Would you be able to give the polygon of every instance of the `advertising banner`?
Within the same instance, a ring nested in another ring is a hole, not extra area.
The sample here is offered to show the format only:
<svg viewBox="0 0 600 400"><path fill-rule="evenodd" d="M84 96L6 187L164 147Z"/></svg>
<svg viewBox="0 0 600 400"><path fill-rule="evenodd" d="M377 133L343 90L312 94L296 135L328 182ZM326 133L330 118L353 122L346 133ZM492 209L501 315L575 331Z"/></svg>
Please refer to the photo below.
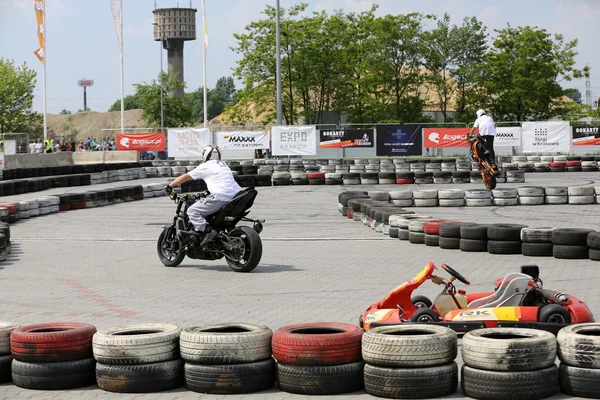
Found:
<svg viewBox="0 0 600 400"><path fill-rule="evenodd" d="M591 146L600 145L600 126L580 126L578 127L572 127L572 144L575 146Z"/></svg>
<svg viewBox="0 0 600 400"><path fill-rule="evenodd" d="M522 129L519 127L496 127L496 135L494 141L494 147L520 147L521 143Z"/></svg>
<svg viewBox="0 0 600 400"><path fill-rule="evenodd" d="M140 134L116 134L117 146L117 150L126 150L149 151L166 151L166 139L164 133L142 133Z"/></svg>
<svg viewBox="0 0 600 400"><path fill-rule="evenodd" d="M270 149L270 132L266 130L262 132L238 131L240 132L217 132L217 146L222 149L235 149L239 150L254 149Z"/></svg>
<svg viewBox="0 0 600 400"><path fill-rule="evenodd" d="M471 128L424 128L425 144L425 148L454 148L463 147L468 148L467 135Z"/></svg>
<svg viewBox="0 0 600 400"><path fill-rule="evenodd" d="M196 158L201 159L203 148L212 144L211 135L208 128L195 129L193 128L183 128L181 129L168 129L168 153L169 157L178 158Z"/></svg>
<svg viewBox="0 0 600 400"><path fill-rule="evenodd" d="M316 155L317 148L316 131L316 126L274 126L272 129L272 155Z"/></svg>
<svg viewBox="0 0 600 400"><path fill-rule="evenodd" d="M365 147L370 148L374 147L374 131L371 129L360 129L358 130L322 130L319 132L320 144L320 148L344 148L353 147L358 148Z"/></svg>
<svg viewBox="0 0 600 400"><path fill-rule="evenodd" d="M418 124L406 124L402 125L380 125L376 126L377 138L376 156L409 156L422 155L423 140L422 135L422 125Z"/></svg>
<svg viewBox="0 0 600 400"><path fill-rule="evenodd" d="M522 129L523 152L528 153L566 153L570 152L571 136L571 131L569 122L559 122L523 122Z"/></svg>
<svg viewBox="0 0 600 400"><path fill-rule="evenodd" d="M36 17L37 23L37 32L39 47L34 53L43 64L45 64L45 0L35 0L34 3Z"/></svg>

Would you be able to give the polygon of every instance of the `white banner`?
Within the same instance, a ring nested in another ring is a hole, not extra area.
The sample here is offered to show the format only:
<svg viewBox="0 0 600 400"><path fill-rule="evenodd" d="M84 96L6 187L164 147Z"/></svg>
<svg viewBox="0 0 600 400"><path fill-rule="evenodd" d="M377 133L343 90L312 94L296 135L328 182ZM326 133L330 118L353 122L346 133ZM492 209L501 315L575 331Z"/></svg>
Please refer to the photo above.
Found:
<svg viewBox="0 0 600 400"><path fill-rule="evenodd" d="M522 131L521 127L496 127L496 135L494 141L494 147L498 146L503 147L521 147L521 141Z"/></svg>
<svg viewBox="0 0 600 400"><path fill-rule="evenodd" d="M526 122L522 123L523 153L570 153L571 139L571 130L569 122L564 122Z"/></svg>
<svg viewBox="0 0 600 400"><path fill-rule="evenodd" d="M263 132L252 132L248 131L228 132L218 132L216 140L217 142L217 146L221 149L270 149L270 132L266 130Z"/></svg>
<svg viewBox="0 0 600 400"><path fill-rule="evenodd" d="M182 129L168 129L168 140L167 144L168 148L168 156L176 158L194 158L201 159L203 148L212 144L210 130L207 128L196 129L192 128L184 128Z"/></svg>
<svg viewBox="0 0 600 400"><path fill-rule="evenodd" d="M316 155L317 149L317 143L316 126L274 126L272 129L272 149L273 155Z"/></svg>

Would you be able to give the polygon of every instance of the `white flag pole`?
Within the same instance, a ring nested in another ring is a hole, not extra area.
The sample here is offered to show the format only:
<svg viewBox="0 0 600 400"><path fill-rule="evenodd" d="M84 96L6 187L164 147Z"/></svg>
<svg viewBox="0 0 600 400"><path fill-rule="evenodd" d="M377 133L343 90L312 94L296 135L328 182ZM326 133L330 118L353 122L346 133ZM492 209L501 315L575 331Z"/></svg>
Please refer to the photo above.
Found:
<svg viewBox="0 0 600 400"><path fill-rule="evenodd" d="M205 0L202 0L203 12L203 46L203 81L204 91L203 95L204 111L204 127L207 127L207 118L208 120L207 111L207 68L206 69L207 61L207 57L206 57L208 41L207 40L206 14L206 7Z"/></svg>
<svg viewBox="0 0 600 400"><path fill-rule="evenodd" d="M46 5L44 1L43 10L43 56L44 60L43 65L43 107L44 141L46 141L48 137L47 132L47 100L46 95L47 97L46 88L46 57L47 53L46 48L46 34L47 30L46 17Z"/></svg>
<svg viewBox="0 0 600 400"><path fill-rule="evenodd" d="M120 52L121 86L121 133L124 133L124 57L123 52L124 54L123 41L123 5L122 0L120 2Z"/></svg>

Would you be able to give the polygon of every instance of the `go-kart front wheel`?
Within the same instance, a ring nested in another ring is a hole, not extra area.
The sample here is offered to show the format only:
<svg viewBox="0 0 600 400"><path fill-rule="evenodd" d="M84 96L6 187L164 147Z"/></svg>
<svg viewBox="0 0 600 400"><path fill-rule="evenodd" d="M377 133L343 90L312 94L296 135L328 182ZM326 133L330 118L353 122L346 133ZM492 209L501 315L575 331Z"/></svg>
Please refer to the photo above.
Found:
<svg viewBox="0 0 600 400"><path fill-rule="evenodd" d="M411 298L411 301L413 305L417 308L431 308L433 304L431 300L427 297L422 295L416 295Z"/></svg>
<svg viewBox="0 0 600 400"><path fill-rule="evenodd" d="M411 317L411 322L427 323L430 322L439 322L440 320L439 316L430 308L419 308Z"/></svg>
<svg viewBox="0 0 600 400"><path fill-rule="evenodd" d="M571 318L569 312L563 307L557 304L548 304L540 308L538 316L539 322L559 324L571 324Z"/></svg>

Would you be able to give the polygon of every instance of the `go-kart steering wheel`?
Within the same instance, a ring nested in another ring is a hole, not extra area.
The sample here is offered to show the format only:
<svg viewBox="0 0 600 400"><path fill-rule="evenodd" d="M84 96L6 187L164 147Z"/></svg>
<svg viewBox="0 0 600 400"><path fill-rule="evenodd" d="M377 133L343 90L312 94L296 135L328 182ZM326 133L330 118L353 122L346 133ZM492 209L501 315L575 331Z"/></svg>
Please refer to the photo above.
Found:
<svg viewBox="0 0 600 400"><path fill-rule="evenodd" d="M467 285L470 285L470 282L459 273L455 270L449 266L445 264L442 264L441 267L447 272L455 278L461 282Z"/></svg>

